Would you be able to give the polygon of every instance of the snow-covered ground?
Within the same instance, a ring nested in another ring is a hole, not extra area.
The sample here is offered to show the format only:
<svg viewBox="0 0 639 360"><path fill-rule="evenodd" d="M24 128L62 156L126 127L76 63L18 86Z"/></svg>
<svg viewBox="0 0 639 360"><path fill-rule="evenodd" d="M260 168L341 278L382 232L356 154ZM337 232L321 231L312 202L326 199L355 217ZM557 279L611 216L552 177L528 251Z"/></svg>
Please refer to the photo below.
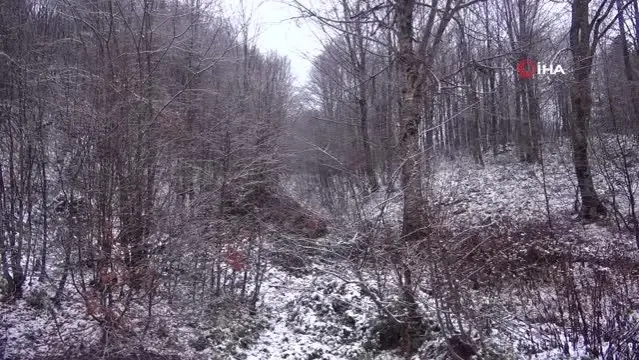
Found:
<svg viewBox="0 0 639 360"><path fill-rule="evenodd" d="M485 167L479 167L470 160L444 161L433 164L434 174L431 184L430 198L443 213L444 224L455 233L463 233L475 229L481 234L489 233L492 226L507 226L500 234L504 238L487 240L487 247L494 245L511 247L511 253L524 258L532 253L541 258L554 258L556 262L566 264L569 274L547 280L554 281L570 278L577 282L576 291L583 296L594 287L603 285L592 280L594 273L608 273L610 283L628 286L629 292L625 295L625 300L639 299L636 287L628 279L627 268L639 266L639 259L634 236L624 229L617 229L612 215L602 222L582 225L575 212L576 186L569 150L565 147L545 149L544 166L519 163L511 153L502 154L495 158L487 155ZM544 301L529 301L531 294L522 295L521 291L507 291L485 305L513 309L490 315L500 320L491 339L503 351L511 353L512 358L544 359L579 358L586 355L586 345L579 339L569 341L557 339L568 327L542 323L531 315L537 307L543 309L543 319L553 318L555 311L561 311L562 298L547 293L570 290L568 286L552 286L540 281L534 294ZM372 219L384 218L385 223L396 224L401 217L401 194L378 192L364 201L365 217ZM583 307L609 306L613 309L616 295L612 289L610 294L590 303L579 298ZM595 183L603 199L608 199L611 194L606 182L595 163ZM637 306L624 307L629 319L634 319ZM606 326L615 327L612 313L607 313ZM518 281L518 273L504 276L510 283ZM547 264L546 272L556 271L557 264ZM614 354L614 347L608 344L601 349ZM624 194L620 193L616 197L623 202ZM570 343L566 349L556 347ZM627 209L622 202L620 209Z"/></svg>
<svg viewBox="0 0 639 360"><path fill-rule="evenodd" d="M273 359L360 359L365 358L363 335L370 319L374 317L375 311L373 304L362 296L358 288L353 284L346 284L316 268L312 274L298 277L273 268L267 275L268 281L264 291L263 300L264 310L269 320L268 328L246 354L250 360Z"/></svg>
<svg viewBox="0 0 639 360"><path fill-rule="evenodd" d="M587 330L575 328L580 321L570 318L566 298L581 306L582 315L591 328L598 320L606 334L633 329L639 304L635 267L639 268L639 261L633 235L616 229L612 220L584 225L576 221L574 212L575 188L573 171L566 150L556 149L545 154L545 166L520 164L509 154L486 158L486 166L481 168L466 160L435 162L430 196L441 212L440 216L451 231L450 245L455 246L455 235L476 230L480 237L479 256L492 256L473 260L497 264L501 261L514 264L510 274L489 274L489 286L463 287L466 307L464 326L476 325L479 319L490 324L485 334L478 329L471 331L489 348L500 354L500 359L585 359L587 346L579 334ZM240 311L222 316L194 309L188 317L172 312L170 305L163 303L158 306L156 327L164 329L161 336L153 329L142 342L147 350L180 356L185 359L308 360L372 359L383 360L402 359L395 350L378 351L374 329L380 320L380 309L363 291L359 279L338 256L328 261L315 261L307 264L304 272L293 272L278 266L270 266L265 276L257 315L252 316ZM74 341L78 347L99 335L79 302L67 301L64 309L53 311L45 301L42 308L27 300L0 309L0 359L29 359L38 354L42 356ZM376 221L382 213L386 224L398 224L401 217L401 194L379 192L362 200L364 217ZM434 331L413 359L450 359L443 334ZM337 251L338 243L349 243L356 227L352 231L341 229L317 241L320 259L321 249ZM437 321L434 299L421 292L418 300L426 319ZM596 183L601 192L605 191L605 180L595 173ZM43 288L34 286L27 291L29 300ZM596 289L602 290L598 299L589 295ZM615 345L606 340L603 352ZM55 283L43 290L52 292ZM468 260L468 269L475 264ZM384 289L392 292L393 285Z"/></svg>

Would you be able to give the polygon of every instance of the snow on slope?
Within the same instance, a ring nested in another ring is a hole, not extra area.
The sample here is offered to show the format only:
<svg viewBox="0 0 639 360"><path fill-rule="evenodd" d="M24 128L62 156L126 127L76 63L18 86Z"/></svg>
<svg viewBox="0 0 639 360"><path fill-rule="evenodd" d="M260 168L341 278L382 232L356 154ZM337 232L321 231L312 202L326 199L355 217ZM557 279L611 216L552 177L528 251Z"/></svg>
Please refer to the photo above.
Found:
<svg viewBox="0 0 639 360"><path fill-rule="evenodd" d="M276 269L271 269L266 276L262 305L269 321L269 329L265 331L246 354L248 360L288 359L293 360L321 359L328 360L364 359L365 354L363 340L363 335L368 324L369 318L374 317L374 306L360 295L359 289L352 284L346 284L329 275L323 274L317 266L313 274L297 277Z"/></svg>
<svg viewBox="0 0 639 360"><path fill-rule="evenodd" d="M296 276L276 267L270 268L264 280L259 315L268 325L245 347L235 344L232 352L228 352L229 341L197 353L188 346L200 330L175 324L181 356L187 359L237 359L260 360L280 359L299 360L323 359L327 360L358 359L395 360L402 359L393 352L370 353L365 350L370 347L367 338L369 329L377 316L376 308L367 297L363 296L358 287L326 273L326 265L315 264L309 273ZM449 215L451 223L460 228L482 224L507 216L518 222L545 221L546 214L541 167L521 164L507 154L495 158L487 158L485 168L480 168L469 161L442 162L433 166L436 171L432 181L434 201L442 205ZM43 310L35 310L23 301L14 306L0 308L0 325L8 342L4 356L28 356L50 351L57 336L55 321ZM516 312L500 314L503 323L500 330L491 335L502 348L521 349L513 358L543 360L562 359L560 349L549 349L526 355L523 350L532 343L544 343L548 336L538 330L544 326L534 326L522 315L523 307ZM571 220L575 191L572 168L565 152L557 151L545 158L545 179L553 221ZM633 238L626 233L613 231L608 227L592 224L586 226L573 222L566 230L582 243L572 244L574 250L600 257L612 256L616 253L635 254ZM368 199L365 206L367 217L374 219L384 204L384 217L398 224L401 217L401 194L379 192ZM75 306L57 320L64 322L62 335L67 339L85 339L97 336L88 329L89 321L82 313L82 307ZM571 359L584 355L583 345L578 344L571 352ZM424 348L442 345L442 338L425 343ZM153 348L161 351L163 342L158 340ZM421 359L436 359L422 355ZM603 188L599 178L599 189Z"/></svg>

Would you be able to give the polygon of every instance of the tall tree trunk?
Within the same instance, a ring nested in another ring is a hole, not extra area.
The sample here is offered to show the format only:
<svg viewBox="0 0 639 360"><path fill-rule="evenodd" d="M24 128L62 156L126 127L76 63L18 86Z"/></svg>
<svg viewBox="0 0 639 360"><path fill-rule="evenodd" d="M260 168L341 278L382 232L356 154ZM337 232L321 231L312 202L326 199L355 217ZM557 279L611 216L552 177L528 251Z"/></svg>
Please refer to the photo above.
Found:
<svg viewBox="0 0 639 360"><path fill-rule="evenodd" d="M40 146L41 146L40 152L41 158L40 170L41 174L41 189L42 211L43 231L42 238L42 245L40 255L40 271L38 279L39 281L43 281L47 276L46 268L47 260L48 234L48 191L47 184L48 184L46 172L47 159L46 150L46 143L44 137L44 124L41 122Z"/></svg>
<svg viewBox="0 0 639 360"><path fill-rule="evenodd" d="M375 193L379 187L375 170L373 159L369 134L368 117L367 90L366 67L366 50L364 42L364 37L362 33L362 26L359 22L357 25L357 37L356 41L359 54L359 61L356 65L357 67L357 72L359 92L358 100L359 106L360 124L360 128L363 146L365 166L365 171L368 179L370 191Z"/></svg>
<svg viewBox="0 0 639 360"><path fill-rule="evenodd" d="M468 126L467 130L468 134L471 153L476 163L483 167L484 165L481 151L480 132L480 112L479 105L480 101L474 84L475 82L473 78L473 69L470 67L465 67L463 71L464 80L466 83L466 96L467 106L469 107ZM468 49L469 44L465 34L463 26L460 26L460 47L461 57L463 61L470 61L470 57Z"/></svg>
<svg viewBox="0 0 639 360"><path fill-rule="evenodd" d="M528 161L532 163L536 163L540 162L540 154L541 128L541 124L539 104L535 90L534 82L526 79L525 84L525 91L526 95L529 124L529 128Z"/></svg>
<svg viewBox="0 0 639 360"><path fill-rule="evenodd" d="M498 132L497 123L497 110L496 87L496 71L492 69L490 70L489 87L489 91L490 95L489 99L490 105L490 143L492 148L493 156L498 156L498 145L497 130Z"/></svg>
<svg viewBox="0 0 639 360"><path fill-rule="evenodd" d="M422 168L422 155L419 148L420 106L423 102L421 88L419 81L419 69L413 43L413 22L414 0L398 0L397 4L398 44L399 49L398 60L399 73L401 84L400 107L400 120L402 127L400 138L400 159L403 163L401 170L401 181L404 199L403 210L402 242L408 246L412 243L423 240L426 235L424 200L421 186ZM402 324L401 341L402 351L406 354L414 353L420 345L417 340L421 326L421 319L415 299L411 268L408 263L401 262L402 273L401 290L406 312L406 316Z"/></svg>
<svg viewBox="0 0 639 360"><path fill-rule="evenodd" d="M634 71L631 64L629 47L626 35L625 23L622 8L622 0L617 0L616 3L619 14L618 18L619 32L622 43L622 47L624 66L624 71L630 90L629 99L632 106L632 111L633 111L631 119L632 123L629 124L635 134L636 137L639 138L639 119L637 119L639 116L639 86L635 80ZM635 19L636 22L639 19Z"/></svg>
<svg viewBox="0 0 639 360"><path fill-rule="evenodd" d="M570 43L572 51L574 71L574 80L571 86L570 95L573 113L571 131L571 136L574 166L581 198L580 216L587 220L594 220L606 214L606 209L602 204L595 190L588 158L588 129L591 116L592 100L590 77L594 47L590 45L591 26L589 25L588 0L575 0L572 5L572 21L570 31Z"/></svg>
<svg viewBox="0 0 639 360"><path fill-rule="evenodd" d="M528 133L529 128L527 119L528 113L525 108L526 99L524 89L523 79L517 77L515 81L515 118L517 122L516 132L517 138L517 149L520 161L525 162L527 161L527 155Z"/></svg>
<svg viewBox="0 0 639 360"><path fill-rule="evenodd" d="M360 92L358 101L360 118L360 130L362 138L364 157L365 174L367 175L370 191L375 192L378 190L379 186L375 172L374 167L368 127L368 108L366 102L366 95L365 84L359 84Z"/></svg>

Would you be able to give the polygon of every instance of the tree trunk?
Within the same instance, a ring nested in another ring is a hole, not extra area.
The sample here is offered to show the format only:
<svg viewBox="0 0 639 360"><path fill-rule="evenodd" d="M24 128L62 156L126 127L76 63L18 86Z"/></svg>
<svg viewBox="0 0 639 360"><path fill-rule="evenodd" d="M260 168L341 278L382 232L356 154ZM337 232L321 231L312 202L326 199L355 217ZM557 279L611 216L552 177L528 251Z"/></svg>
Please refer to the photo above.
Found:
<svg viewBox="0 0 639 360"><path fill-rule="evenodd" d="M359 94L358 104L359 102L360 128L363 146L365 166L365 171L368 179L370 191L375 193L379 187L376 175L374 165L369 135L367 93L366 64L366 51L361 26L358 22L357 27L357 46L359 54L359 63L354 65L357 66Z"/></svg>
<svg viewBox="0 0 639 360"><path fill-rule="evenodd" d="M539 104L535 91L534 82L527 80L529 81L525 81L526 97L528 103L527 108L528 112L530 137L528 147L529 151L528 156L529 162L534 163L540 163L540 153L541 131L542 131L541 124Z"/></svg>
<svg viewBox="0 0 639 360"><path fill-rule="evenodd" d="M43 237L40 255L40 271L38 279L40 281L44 281L47 276L46 265L47 267L47 257L48 235L48 196L46 168L47 161L46 160L46 144L44 140L44 129L40 135L41 145L41 165L40 169L41 173L41 189L42 211L43 230L42 237ZM45 128L43 124L41 128Z"/></svg>
<svg viewBox="0 0 639 360"><path fill-rule="evenodd" d="M492 148L493 156L498 156L497 120L497 110L496 89L495 85L496 81L496 71L491 69L490 73L489 84L489 91L490 95L489 99L490 105L490 143Z"/></svg>
<svg viewBox="0 0 639 360"><path fill-rule="evenodd" d="M639 115L639 90L637 82L635 80L634 71L632 67L628 43L626 35L625 22L622 9L622 0L617 0L616 2L617 10L619 14L618 18L619 32L622 43L622 49L624 65L624 71L630 90L629 98L632 108L633 114L632 118L634 121L630 124L629 124L636 137L639 138L639 124L637 124ZM639 19L635 19L637 22Z"/></svg>
<svg viewBox="0 0 639 360"><path fill-rule="evenodd" d="M398 63L401 84L400 107L400 120L402 127L399 148L403 164L401 170L401 182L404 196L403 211L402 243L408 245L424 239L426 234L425 227L425 221L424 200L421 187L422 165L423 156L420 152L419 143L420 106L423 102L421 88L419 83L418 64L415 54L413 43L413 22L414 0L401 0L397 2L398 44L399 48ZM402 351L406 354L413 354L420 345L418 341L421 325L421 318L417 311L417 306L415 301L411 270L408 264L402 262L403 278L401 284L402 297L405 305L406 315L402 322L401 339Z"/></svg>
<svg viewBox="0 0 639 360"><path fill-rule="evenodd" d="M588 156L588 129L591 116L592 102L592 96L590 86L590 78L594 46L590 45L591 28L589 24L588 7L589 0L575 0L572 5L572 22L570 32L570 44L572 49L574 72L574 80L571 86L570 95L573 113L571 131L571 138L573 150L573 158L576 176L581 197L580 217L587 220L594 220L606 214L606 209L602 204L595 190L591 173Z"/></svg>
<svg viewBox="0 0 639 360"><path fill-rule="evenodd" d="M588 152L588 129L591 112L592 103L589 85L589 75L584 78L577 79L571 92L571 100L573 111L573 122L571 128L572 131L571 136L573 151L573 158L578 185L581 196L581 203L580 216L587 220L595 220L600 216L606 214L606 210L599 199L594 187L589 163Z"/></svg>
<svg viewBox="0 0 639 360"><path fill-rule="evenodd" d="M362 139L364 154L364 160L365 172L367 176L370 190L372 192L376 192L379 187L373 164L373 160L369 136L368 123L368 109L366 103L366 95L365 84L360 84L360 95L358 100L360 116L360 128Z"/></svg>
<svg viewBox="0 0 639 360"><path fill-rule="evenodd" d="M463 71L464 80L466 83L466 99L468 108L468 125L467 134L470 146L471 153L475 162L483 167L484 165L481 151L480 132L480 112L479 105L480 101L475 86L475 82L473 78L473 69L470 67L466 67ZM463 61L470 61L470 58L468 48L470 46L467 40L463 27L460 27L460 51Z"/></svg>

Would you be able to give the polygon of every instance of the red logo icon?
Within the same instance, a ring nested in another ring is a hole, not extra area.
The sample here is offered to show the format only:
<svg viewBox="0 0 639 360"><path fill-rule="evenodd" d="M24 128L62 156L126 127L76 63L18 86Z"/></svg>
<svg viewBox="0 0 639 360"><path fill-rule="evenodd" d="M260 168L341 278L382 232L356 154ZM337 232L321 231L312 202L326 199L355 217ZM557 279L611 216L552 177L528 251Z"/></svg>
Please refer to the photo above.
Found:
<svg viewBox="0 0 639 360"><path fill-rule="evenodd" d="M524 79L530 79L534 76L533 75L537 73L537 63L530 59L522 59L517 63L516 68L517 71L520 77Z"/></svg>

